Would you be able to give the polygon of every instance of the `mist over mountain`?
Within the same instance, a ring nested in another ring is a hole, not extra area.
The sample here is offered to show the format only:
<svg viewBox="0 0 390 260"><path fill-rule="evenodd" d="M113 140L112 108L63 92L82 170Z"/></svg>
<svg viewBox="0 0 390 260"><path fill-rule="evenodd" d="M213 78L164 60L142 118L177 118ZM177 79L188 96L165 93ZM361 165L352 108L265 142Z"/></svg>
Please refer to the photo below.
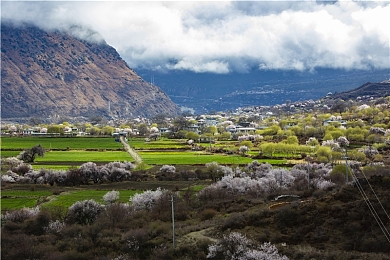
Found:
<svg viewBox="0 0 390 260"><path fill-rule="evenodd" d="M44 118L54 118L64 116L74 117L79 116L87 117L94 116L112 117L151 116L162 113L175 115L179 109L160 88L147 82L134 72L119 55L115 49L98 37L94 37L97 41L91 41L81 40L65 31L53 30L46 31L27 24L15 26L11 24L2 22L1 33L1 118L39 117ZM84 30L80 27L75 27L77 32L83 31L92 35L98 33L88 30Z"/></svg>
<svg viewBox="0 0 390 260"><path fill-rule="evenodd" d="M314 72L306 71L302 72L298 71L284 70L262 70L254 69L247 73L232 73L226 74L198 73L186 71L173 71L165 72L139 69L135 69L139 75L146 79L153 78L156 84L162 88L170 97L175 103L182 107L192 108L199 113L210 111L220 111L233 110L239 107L246 106L256 106L282 104L288 99L292 102L311 99L315 100L327 95L328 92L336 93L354 89L368 82L380 82L390 78L390 72L388 69L376 70L353 70L331 69L318 69Z"/></svg>

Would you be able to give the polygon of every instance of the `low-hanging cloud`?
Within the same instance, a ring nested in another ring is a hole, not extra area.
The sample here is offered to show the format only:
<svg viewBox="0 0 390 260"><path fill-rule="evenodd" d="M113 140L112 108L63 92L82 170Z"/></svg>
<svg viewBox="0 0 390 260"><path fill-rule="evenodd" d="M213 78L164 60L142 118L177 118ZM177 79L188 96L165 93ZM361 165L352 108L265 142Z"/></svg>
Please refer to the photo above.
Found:
<svg viewBox="0 0 390 260"><path fill-rule="evenodd" d="M331 2L260 2L140 2L106 1L104 2L2 2L2 21L10 20L17 24L25 22L32 23L46 30L55 29L66 30L70 28L81 37L96 41L102 40L95 34L82 32L79 26L93 30L99 33L105 41L116 49L131 67L167 70L175 69L199 72L227 73L233 71L245 72L253 68L266 69L313 70L319 68L366 69L385 69L390 68L389 42L390 2L355 2L349 1Z"/></svg>

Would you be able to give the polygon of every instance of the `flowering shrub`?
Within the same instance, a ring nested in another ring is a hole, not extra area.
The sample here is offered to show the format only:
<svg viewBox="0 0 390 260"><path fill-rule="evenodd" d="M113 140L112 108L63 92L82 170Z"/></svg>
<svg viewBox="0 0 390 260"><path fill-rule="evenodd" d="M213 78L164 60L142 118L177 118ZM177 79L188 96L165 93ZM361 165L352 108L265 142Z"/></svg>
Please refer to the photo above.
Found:
<svg viewBox="0 0 390 260"><path fill-rule="evenodd" d="M58 220L54 221L51 220L46 228L45 226L44 229L47 233L61 233L62 229L65 227L65 223Z"/></svg>
<svg viewBox="0 0 390 260"><path fill-rule="evenodd" d="M240 146L239 150L241 154L244 154L248 152L249 150L249 148L247 146L243 145L244 146Z"/></svg>
<svg viewBox="0 0 390 260"><path fill-rule="evenodd" d="M1 181L3 182L14 183L17 181L10 175L1 175Z"/></svg>
<svg viewBox="0 0 390 260"><path fill-rule="evenodd" d="M385 129L380 127L371 127L369 131L371 135L372 134L376 134L385 135L387 133Z"/></svg>
<svg viewBox="0 0 390 260"><path fill-rule="evenodd" d="M104 210L104 206L91 199L91 200L78 201L71 206L70 205L69 210L67 216L68 221L72 223L85 224L89 224L93 223L99 214Z"/></svg>
<svg viewBox="0 0 390 260"><path fill-rule="evenodd" d="M314 137L310 137L306 142L306 145L313 146L317 146L319 144L318 140Z"/></svg>
<svg viewBox="0 0 390 260"><path fill-rule="evenodd" d="M132 202L132 207L133 205L134 210L140 210L144 209L151 210L156 204L161 197L168 192L168 190L157 188L157 190L153 191L152 190L148 190L144 192L139 194L135 194L134 196L130 197L129 201Z"/></svg>
<svg viewBox="0 0 390 260"><path fill-rule="evenodd" d="M265 163L261 164L256 160L246 166L247 173L240 170L234 170L230 169L231 174L227 174L218 181L200 191L197 195L199 199L210 199L227 195L251 195L257 197L265 193L268 194L281 189L284 190L294 187L300 190L307 189L308 169L308 164L297 164L290 170L279 168L273 168L271 164ZM330 179L330 173L332 169L331 164L321 164L313 163L309 165L311 187L318 189L326 189L335 185Z"/></svg>
<svg viewBox="0 0 390 260"><path fill-rule="evenodd" d="M364 104L359 106L358 105L357 110L364 110L368 108L370 108L370 106L366 104Z"/></svg>
<svg viewBox="0 0 390 260"><path fill-rule="evenodd" d="M39 214L40 210L39 207L31 208L27 208L25 207L21 209L8 212L6 212L3 216L2 214L2 219L8 221L16 222L20 222L20 223L27 219L35 217Z"/></svg>
<svg viewBox="0 0 390 260"><path fill-rule="evenodd" d="M171 165L163 165L159 170L160 172L169 173L175 173L176 171L176 170L175 166Z"/></svg>
<svg viewBox="0 0 390 260"><path fill-rule="evenodd" d="M322 142L322 146L326 146L332 148L332 150L338 150L340 148L340 144L339 143L334 141L335 140L327 140Z"/></svg>
<svg viewBox="0 0 390 260"><path fill-rule="evenodd" d="M285 260L289 259L284 255L280 255L276 247L270 243L266 243L259 245L246 237L246 236L240 233L236 232L232 232L228 235L224 235L222 239L216 243L213 244L208 247L208 253L207 258L227 259L236 260L247 260L251 259L255 260L259 259L270 260Z"/></svg>
<svg viewBox="0 0 390 260"><path fill-rule="evenodd" d="M371 161L378 153L379 155L379 151L375 148L370 146L365 146L360 149L357 151L364 153L366 157L370 159Z"/></svg>
<svg viewBox="0 0 390 260"><path fill-rule="evenodd" d="M263 136L259 135L241 135L243 136L239 136L238 139L239 142L246 141L259 141L263 139Z"/></svg>
<svg viewBox="0 0 390 260"><path fill-rule="evenodd" d="M118 191L112 190L114 191L110 191L106 193L103 197L104 202L111 204L118 200L119 198L119 191Z"/></svg>
<svg viewBox="0 0 390 260"><path fill-rule="evenodd" d="M341 147L344 147L349 146L349 142L347 138L344 136L340 136L337 140L337 141Z"/></svg>

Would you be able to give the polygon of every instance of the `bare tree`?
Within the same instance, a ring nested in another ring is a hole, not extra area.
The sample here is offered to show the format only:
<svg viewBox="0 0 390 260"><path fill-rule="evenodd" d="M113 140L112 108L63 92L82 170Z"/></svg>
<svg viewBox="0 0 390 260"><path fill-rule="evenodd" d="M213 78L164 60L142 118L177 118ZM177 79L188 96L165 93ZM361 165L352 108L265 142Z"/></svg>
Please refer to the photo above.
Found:
<svg viewBox="0 0 390 260"><path fill-rule="evenodd" d="M27 149L20 153L18 157L18 159L22 160L27 163L33 163L37 155L38 156L43 157L45 152L44 148L40 145L40 144L35 146L30 149Z"/></svg>

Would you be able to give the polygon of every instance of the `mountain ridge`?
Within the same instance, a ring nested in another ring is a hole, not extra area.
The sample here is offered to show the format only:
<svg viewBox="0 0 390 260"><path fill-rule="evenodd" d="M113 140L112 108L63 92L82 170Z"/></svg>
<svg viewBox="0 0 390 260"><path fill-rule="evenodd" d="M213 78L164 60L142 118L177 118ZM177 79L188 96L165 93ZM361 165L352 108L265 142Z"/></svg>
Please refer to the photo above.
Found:
<svg viewBox="0 0 390 260"><path fill-rule="evenodd" d="M339 93L335 93L332 97L333 98L348 99L356 99L360 97L367 96L369 96L375 98L390 96L390 80L385 80L387 81L379 82L373 82L375 83L368 82L359 87L356 88L351 90Z"/></svg>
<svg viewBox="0 0 390 260"><path fill-rule="evenodd" d="M316 100L325 96L329 92L336 93L334 92L348 91L367 82L379 82L389 78L390 74L388 69L378 70L350 70L350 71L330 69L318 69L314 72L286 71L265 71L254 69L250 72L245 74L241 73L220 74L185 72L187 71L171 71L167 73L145 69L134 68L135 71L144 78L154 77L156 82L171 98L174 102L180 106L192 108L198 113L203 113L209 111L224 111L233 110L239 107L252 106L262 106L282 104L289 100L292 102L297 102L311 99Z"/></svg>
<svg viewBox="0 0 390 260"><path fill-rule="evenodd" d="M145 81L130 68L113 47L104 42L92 42L78 39L68 33L57 31L45 31L36 27L28 25L18 27L2 22L1 29L1 58L2 66L1 70L2 104L1 114L2 118L32 117L84 116L88 117L92 116L117 117L142 116L148 117L158 114L178 114L178 108L166 94L158 87Z"/></svg>

